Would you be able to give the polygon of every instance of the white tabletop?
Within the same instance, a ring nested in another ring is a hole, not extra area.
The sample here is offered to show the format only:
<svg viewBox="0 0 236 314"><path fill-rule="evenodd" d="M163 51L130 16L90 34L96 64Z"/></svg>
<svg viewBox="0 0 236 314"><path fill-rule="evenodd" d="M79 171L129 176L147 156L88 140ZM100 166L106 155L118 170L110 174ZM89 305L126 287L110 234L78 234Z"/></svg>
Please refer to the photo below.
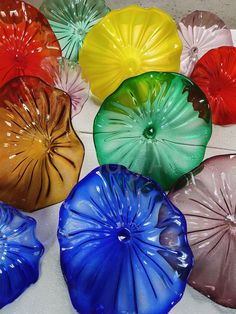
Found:
<svg viewBox="0 0 236 314"><path fill-rule="evenodd" d="M40 278L36 284L32 285L16 300L2 309L0 314L74 314L76 313L71 304L67 288L61 272L59 260L59 249L56 235L58 220L58 212L61 204L57 204L34 213L31 216L37 220L37 235L39 239L45 246L45 253L42 258ZM79 116L73 118L73 124L85 146L85 157L82 169L81 178L95 168L98 164L93 142L92 134L84 134L78 132L92 132L93 120L97 112L99 107L91 96ZM171 310L170 314L235 314L236 310L232 310L221 307L188 286L181 301ZM224 127L218 126L213 126L213 134L206 151L205 158L216 155L228 153L236 153L236 125ZM236 30L232 31L235 45L236 47ZM218 147L225 148L225 150L214 149L209 147Z"/></svg>

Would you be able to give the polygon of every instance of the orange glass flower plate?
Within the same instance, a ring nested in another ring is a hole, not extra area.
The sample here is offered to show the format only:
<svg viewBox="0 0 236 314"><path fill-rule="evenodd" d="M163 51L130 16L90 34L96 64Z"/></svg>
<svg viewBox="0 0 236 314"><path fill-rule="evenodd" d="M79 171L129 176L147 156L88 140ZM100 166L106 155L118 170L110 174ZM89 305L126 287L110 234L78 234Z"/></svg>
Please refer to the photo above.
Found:
<svg viewBox="0 0 236 314"><path fill-rule="evenodd" d="M21 77L13 80L6 84L0 91L0 162L1 166L0 179L0 199L8 204L24 210L30 212L43 207L57 203L65 199L77 181L80 171L84 153L83 145L75 133L71 125L70 116L71 105L69 96L62 91L48 85L39 79L31 77Z"/></svg>

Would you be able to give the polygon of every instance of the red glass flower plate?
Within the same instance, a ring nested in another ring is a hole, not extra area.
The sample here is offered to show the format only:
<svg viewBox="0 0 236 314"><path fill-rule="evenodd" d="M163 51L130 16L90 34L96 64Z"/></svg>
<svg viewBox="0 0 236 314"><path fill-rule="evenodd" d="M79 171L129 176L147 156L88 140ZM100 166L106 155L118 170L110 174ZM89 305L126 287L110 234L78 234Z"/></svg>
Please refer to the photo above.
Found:
<svg viewBox="0 0 236 314"><path fill-rule="evenodd" d="M208 99L212 112L212 120L214 124L225 125L236 123L236 47L226 47L226 46L211 50L198 61L191 75L191 79L196 82L203 91Z"/></svg>
<svg viewBox="0 0 236 314"><path fill-rule="evenodd" d="M60 46L47 20L37 9L23 1L9 0L0 2L0 87L8 81L17 76L27 75L36 76L49 83L50 83L50 77L47 72L42 69L41 64L45 57L57 57L61 56L61 51Z"/></svg>

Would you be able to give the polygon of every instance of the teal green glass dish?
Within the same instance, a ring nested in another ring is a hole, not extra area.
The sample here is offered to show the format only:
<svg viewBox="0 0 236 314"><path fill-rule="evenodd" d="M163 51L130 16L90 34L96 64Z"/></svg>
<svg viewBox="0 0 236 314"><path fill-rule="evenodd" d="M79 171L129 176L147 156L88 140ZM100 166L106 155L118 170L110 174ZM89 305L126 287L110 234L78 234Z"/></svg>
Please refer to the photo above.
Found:
<svg viewBox="0 0 236 314"><path fill-rule="evenodd" d="M82 46L84 38L87 33L92 27L95 24L104 16L111 10L105 5L105 0L44 0L40 8L41 12L46 16L60 44L62 51L62 55L68 59L78 62L79 51Z"/></svg>
<svg viewBox="0 0 236 314"><path fill-rule="evenodd" d="M94 141L99 164L122 164L130 170L152 178L158 182L166 191L182 175L195 167L203 160L206 147L212 133L211 112L207 99L198 86L185 76L175 73L168 73L150 72L127 80L111 95L104 101L94 121Z"/></svg>

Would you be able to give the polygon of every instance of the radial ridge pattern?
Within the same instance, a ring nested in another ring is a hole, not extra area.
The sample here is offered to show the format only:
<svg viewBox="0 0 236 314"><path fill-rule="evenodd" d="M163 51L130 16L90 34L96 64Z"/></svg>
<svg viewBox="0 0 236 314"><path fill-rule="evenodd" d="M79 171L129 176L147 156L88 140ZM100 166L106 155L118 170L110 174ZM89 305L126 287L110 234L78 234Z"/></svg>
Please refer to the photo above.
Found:
<svg viewBox="0 0 236 314"><path fill-rule="evenodd" d="M36 78L27 77L23 77L12 80L0 90L0 161L1 165L0 182L0 199L18 208L28 211L32 211L61 201L66 197L73 186L77 182L83 158L84 150L82 144L72 129L70 118L70 112L71 106L69 96L62 91L47 85L43 82Z"/></svg>
<svg viewBox="0 0 236 314"><path fill-rule="evenodd" d="M25 216L15 209L1 202L0 203L0 308L14 301L30 284L34 283L38 280L39 272L39 262L44 250L43 245L35 238L35 229L36 223L33 218Z"/></svg>
<svg viewBox="0 0 236 314"><path fill-rule="evenodd" d="M50 77L41 67L41 63L48 57L54 58L62 56L60 46L46 18L35 8L31 5L23 1L15 0L9 0L5 1L0 1L0 85L1 86L17 76L28 75L36 76L50 83Z"/></svg>
<svg viewBox="0 0 236 314"><path fill-rule="evenodd" d="M79 51L82 46L83 42L85 36L94 25L105 15L109 12L109 8L105 4L105 0L44 0L43 4L41 5L40 9L45 15L48 19L52 28L54 31L60 43L63 55L66 58L77 62L79 55Z"/></svg>
<svg viewBox="0 0 236 314"><path fill-rule="evenodd" d="M166 190L182 175L197 166L203 159L206 146L211 135L211 112L205 96L195 83L180 74L151 72L127 80L109 97L103 103L94 121L94 140L99 164L105 164L109 163L122 164L131 170L153 178Z"/></svg>
<svg viewBox="0 0 236 314"><path fill-rule="evenodd" d="M178 302L183 293L188 275L192 265L192 255L186 240L186 226L182 215L177 208L172 205L157 183L151 180L131 172L122 166L114 165L106 165L93 170L90 174L77 184L61 207L58 234L61 251L61 265L69 290L73 305L79 313L93 314L91 313L116 314L124 313L133 314L166 314Z"/></svg>
<svg viewBox="0 0 236 314"><path fill-rule="evenodd" d="M179 72L180 58L182 50L182 43L178 34L176 24L172 18L164 12L156 8L150 8L146 9L138 6L131 6L129 7L112 11L103 18L87 35L80 53L80 62L84 78L89 81L92 93L100 99L103 100L117 89L122 82L126 79L150 71L167 71Z"/></svg>
<svg viewBox="0 0 236 314"><path fill-rule="evenodd" d="M171 200L182 212L187 220L188 234L188 239L194 255L195 260L195 264L189 279L190 285L216 302L227 307L236 308L236 300L235 296L236 286L236 266L235 262L236 256L236 183L235 179L236 175L236 155L224 155L210 158L206 160L197 168L180 179L174 187L169 196Z"/></svg>

